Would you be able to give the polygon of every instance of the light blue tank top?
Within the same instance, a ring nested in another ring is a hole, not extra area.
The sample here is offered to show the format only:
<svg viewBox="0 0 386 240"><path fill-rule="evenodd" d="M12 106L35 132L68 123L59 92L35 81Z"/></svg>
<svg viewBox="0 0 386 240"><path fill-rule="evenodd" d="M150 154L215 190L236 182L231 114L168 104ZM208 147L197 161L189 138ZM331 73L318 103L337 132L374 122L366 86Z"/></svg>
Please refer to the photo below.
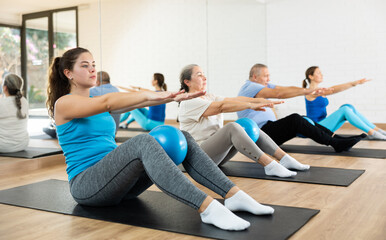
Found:
<svg viewBox="0 0 386 240"><path fill-rule="evenodd" d="M264 126L268 121L276 121L276 117L274 113L271 108L267 107L264 109L267 111L256 111L249 109L237 112L238 118L249 118L253 120L257 123L260 128ZM238 94L238 96L243 96L253 98L263 89L267 87L273 89L277 86L275 85L270 83L266 86L247 80L243 86L241 88Z"/></svg>
<svg viewBox="0 0 386 240"><path fill-rule="evenodd" d="M326 108L329 103L328 99L326 97L318 96L315 100L311 101L305 98L306 106L307 117L308 117L317 123L326 118L327 114L327 112Z"/></svg>
<svg viewBox="0 0 386 240"><path fill-rule="evenodd" d="M64 124L56 126L59 143L64 153L65 159L66 159L68 179L70 180L77 175L89 167L92 166L117 147L115 140L115 132L116 126L114 120L108 112L103 113L84 118L78 118Z"/></svg>

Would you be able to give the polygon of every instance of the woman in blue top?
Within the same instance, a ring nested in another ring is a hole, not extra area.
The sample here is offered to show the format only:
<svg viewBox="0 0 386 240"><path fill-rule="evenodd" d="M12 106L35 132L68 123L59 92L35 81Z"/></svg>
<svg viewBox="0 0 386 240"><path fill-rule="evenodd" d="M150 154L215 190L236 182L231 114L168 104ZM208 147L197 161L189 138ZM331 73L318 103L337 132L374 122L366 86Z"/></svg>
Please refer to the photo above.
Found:
<svg viewBox="0 0 386 240"><path fill-rule="evenodd" d="M329 103L328 99L324 96L316 97L308 94L305 98L306 105L307 117L334 132L342 126L346 121L358 128L367 133L369 139L373 139L386 140L386 132L373 124L360 113L350 104L344 104L336 111L328 116L327 115L326 107ZM305 74L306 78L303 82L303 88L309 87L311 89L319 88L319 84L323 82L323 76L318 66L313 66L308 68ZM363 84L371 80L369 80L364 78L359 80L333 86L324 92L325 95L331 95L354 87L359 84Z"/></svg>
<svg viewBox="0 0 386 240"><path fill-rule="evenodd" d="M95 62L90 52L82 48L74 48L64 53L62 57L55 58L50 68L47 92L47 105L50 115L54 118L57 130L58 139L65 156L71 195L77 203L89 206L106 206L115 205L125 200L137 197L154 183L157 187L170 196L190 206L198 211L203 222L227 230L243 230L249 227L250 223L235 215L230 211L247 211L253 214L272 214L274 209L268 206L261 205L231 182L202 150L187 132L183 132L187 141L188 149L186 157L182 164L191 177L196 181L217 193L225 199L225 206L196 187L180 170L168 156L157 140L148 134L141 134L117 146L114 140L115 136L115 123L109 112L116 112L132 110L138 108L162 104L173 101L181 101L204 95L203 91L194 93L141 91L132 93L110 93L96 97L90 97L89 92L90 88L95 86L96 80Z"/></svg>
<svg viewBox="0 0 386 240"><path fill-rule="evenodd" d="M158 126L164 124L165 118L165 111L166 105L162 104L160 105L152 106L148 108L150 109L142 108L133 110L122 115L121 122L125 122L124 126L126 129L131 122L135 121L144 129L149 131ZM163 74L159 73L153 73L152 85L155 89L156 92L167 91L167 86L165 82ZM151 90L138 87L132 87L133 89L123 87L119 87L130 92L138 90L139 91L151 91Z"/></svg>

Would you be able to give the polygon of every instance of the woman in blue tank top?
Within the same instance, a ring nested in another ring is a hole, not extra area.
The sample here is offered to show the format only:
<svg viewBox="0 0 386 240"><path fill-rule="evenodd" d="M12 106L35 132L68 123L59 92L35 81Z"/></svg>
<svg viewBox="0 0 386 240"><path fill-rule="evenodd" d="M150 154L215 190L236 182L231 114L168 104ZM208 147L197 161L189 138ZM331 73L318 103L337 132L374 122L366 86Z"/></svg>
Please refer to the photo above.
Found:
<svg viewBox="0 0 386 240"><path fill-rule="evenodd" d="M132 110L134 111L127 112L121 116L121 126L127 128L129 124L135 121L144 129L149 131L158 126L164 124L165 118L165 111L166 107L165 103L160 105L150 106L149 109L143 108ZM159 73L154 73L152 80L152 85L155 89L156 92L167 91L167 86L165 82L163 74ZM135 91L151 91L153 90L146 89L139 87L132 87L132 89L123 87L119 87L130 92Z"/></svg>
<svg viewBox="0 0 386 240"><path fill-rule="evenodd" d="M386 140L386 132L373 124L359 112L350 104L345 104L333 113L327 116L327 112L326 108L329 102L326 96L347 90L359 84L363 84L371 80L369 80L364 78L359 80L333 86L324 92L324 96L319 96L317 97L310 95L305 96L307 116L314 121L334 132L342 126L346 121L358 128L367 133L369 139L373 139ZM313 89L319 87L319 84L323 82L323 76L318 66L311 66L305 73L306 77L303 82L303 88L309 88Z"/></svg>
<svg viewBox="0 0 386 240"><path fill-rule="evenodd" d="M82 205L102 207L116 205L123 201L135 198L146 190L154 183L166 194L197 210L203 222L225 230L241 231L249 227L250 223L235 215L232 211L245 211L255 214L273 214L274 208L260 204L230 181L205 153L187 132L182 131L187 143L187 151L186 156L182 164L189 175L200 184L215 192L224 198L224 205L196 187L182 172L168 155L156 139L149 134L141 134L117 146L114 140L115 132L115 123L109 112L117 112L167 103L173 101L182 101L205 95L204 90L196 93L142 91L131 93L110 93L95 97L90 97L89 91L96 83L95 62L90 52L83 48L74 48L64 53L62 57L56 57L50 67L47 92L47 105L50 116L55 120L59 144L62 148L66 160L70 191L72 196L77 203Z"/></svg>

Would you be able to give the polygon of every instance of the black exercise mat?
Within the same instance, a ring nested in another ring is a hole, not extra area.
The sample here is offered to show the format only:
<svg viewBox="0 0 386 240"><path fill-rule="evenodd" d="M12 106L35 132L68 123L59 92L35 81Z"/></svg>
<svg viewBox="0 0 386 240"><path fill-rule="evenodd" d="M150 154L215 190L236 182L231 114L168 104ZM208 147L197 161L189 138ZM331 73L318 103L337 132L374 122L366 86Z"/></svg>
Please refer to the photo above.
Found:
<svg viewBox="0 0 386 240"><path fill-rule="evenodd" d="M23 158L27 158L29 159L43 157L57 154L61 154L63 153L61 149L59 148L42 148L32 147L28 147L27 149L22 151L10 153L0 153L0 156L7 157Z"/></svg>
<svg viewBox="0 0 386 240"><path fill-rule="evenodd" d="M37 139L48 140L52 140L56 138L53 138L46 134L41 134L39 135L32 135L31 134L30 139Z"/></svg>
<svg viewBox="0 0 386 240"><path fill-rule="evenodd" d="M370 139L367 137L364 138L363 137L361 141L365 140L368 141L383 141L385 140L377 139ZM354 135L346 134L339 134L339 136L345 137L349 137Z"/></svg>
<svg viewBox="0 0 386 240"><path fill-rule="evenodd" d="M128 131L143 132L151 132L142 128L119 128L118 131Z"/></svg>
<svg viewBox="0 0 386 240"><path fill-rule="evenodd" d="M204 237L218 239L241 239L250 240L262 239L266 240L275 239L287 239L297 231L319 212L319 210L280 206L273 206L276 212L272 215L264 216L257 216L242 212L236 214L252 224L247 230L239 232L225 231L201 222L199 215L195 210L185 205L161 192L146 191L137 198L122 203L113 207L87 207L79 205L75 202L69 192L68 182L59 180L48 180L41 182L0 191L0 203L58 213L131 225Z"/></svg>
<svg viewBox="0 0 386 240"><path fill-rule="evenodd" d="M318 184L340 186L349 186L353 182L366 171L364 170L343 169L339 168L315 167L311 166L308 171L297 171L297 175L293 177L286 178L282 178L273 176L269 176L265 175L264 168L260 164L249 162L243 162L229 161L220 167L224 174L228 176L241 177L253 178L257 179L276 180L290 182L296 182Z"/></svg>
<svg viewBox="0 0 386 240"><path fill-rule="evenodd" d="M117 142L122 143L132 138L130 137L116 137L115 140Z"/></svg>
<svg viewBox="0 0 386 240"><path fill-rule="evenodd" d="M324 146L302 145L293 145L286 144L279 146L286 152L291 153L314 154L319 155L323 155L346 156L354 157L371 158L376 158L385 159L386 157L386 150L380 149L374 149L356 148L352 148L348 151L341 152L339 153L335 152L333 148L332 147Z"/></svg>

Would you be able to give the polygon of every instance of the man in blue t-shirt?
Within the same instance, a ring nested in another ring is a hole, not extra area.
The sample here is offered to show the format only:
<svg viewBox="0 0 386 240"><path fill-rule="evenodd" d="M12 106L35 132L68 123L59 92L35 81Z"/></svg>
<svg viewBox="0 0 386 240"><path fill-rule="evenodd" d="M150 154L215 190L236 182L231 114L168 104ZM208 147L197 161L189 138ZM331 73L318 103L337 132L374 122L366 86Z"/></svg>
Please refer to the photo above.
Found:
<svg viewBox="0 0 386 240"><path fill-rule="evenodd" d="M99 71L97 74L97 80L96 87L91 88L90 91L90 96L94 97L96 96L100 96L108 93L119 92L118 88L117 88L110 83L110 77L108 73L104 71ZM118 130L120 121L120 114L112 113L110 113L112 117L113 117L116 124L116 131Z"/></svg>
<svg viewBox="0 0 386 240"><path fill-rule="evenodd" d="M266 111L255 111L248 109L237 113L239 118L247 117L255 121L262 130L267 134L279 145L295 137L299 134L308 137L321 144L330 145L338 152L347 151L361 139L360 135L347 138L344 138L335 134L326 128L316 123L314 125L309 122L298 114L292 114L278 120L271 108L266 108ZM280 86L270 83L269 72L268 67L263 64L255 64L250 71L249 78L241 88L239 92L238 96L261 98L277 98L282 99L308 95L308 94L321 95L323 94L323 89L309 89L291 86Z"/></svg>

